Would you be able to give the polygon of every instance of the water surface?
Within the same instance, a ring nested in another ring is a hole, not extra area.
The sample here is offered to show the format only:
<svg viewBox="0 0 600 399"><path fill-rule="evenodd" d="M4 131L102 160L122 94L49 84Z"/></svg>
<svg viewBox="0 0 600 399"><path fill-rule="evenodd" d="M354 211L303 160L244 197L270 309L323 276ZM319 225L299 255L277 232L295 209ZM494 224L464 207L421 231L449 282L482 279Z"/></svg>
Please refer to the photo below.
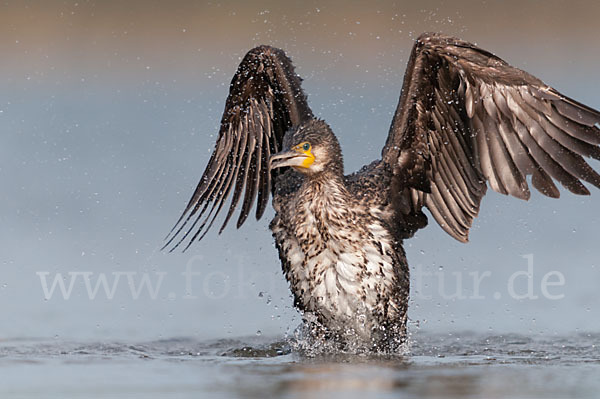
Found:
<svg viewBox="0 0 600 399"><path fill-rule="evenodd" d="M410 353L398 356L332 355L307 356L290 350L290 343L282 339L260 337L207 341L200 341L189 338L174 338L150 342L68 342L60 340L5 340L0 343L0 397L80 397L84 398L119 397L258 397L324 397L437 398L528 398L532 397L561 398L567 397L594 398L600 389L600 349L597 344L600 334L578 334L567 336L486 335L470 333L440 335L419 332L412 337Z"/></svg>

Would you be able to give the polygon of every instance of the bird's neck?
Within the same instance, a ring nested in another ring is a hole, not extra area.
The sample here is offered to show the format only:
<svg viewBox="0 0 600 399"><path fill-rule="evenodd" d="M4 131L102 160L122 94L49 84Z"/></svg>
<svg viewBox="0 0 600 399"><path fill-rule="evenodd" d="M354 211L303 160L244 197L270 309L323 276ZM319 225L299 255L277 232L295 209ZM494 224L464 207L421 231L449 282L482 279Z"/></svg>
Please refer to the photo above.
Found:
<svg viewBox="0 0 600 399"><path fill-rule="evenodd" d="M327 215L332 207L337 208L348 206L351 201L350 195L347 189L342 174L328 172L320 174L316 176L306 176L300 190L300 202L304 204L306 208L311 210L316 217Z"/></svg>

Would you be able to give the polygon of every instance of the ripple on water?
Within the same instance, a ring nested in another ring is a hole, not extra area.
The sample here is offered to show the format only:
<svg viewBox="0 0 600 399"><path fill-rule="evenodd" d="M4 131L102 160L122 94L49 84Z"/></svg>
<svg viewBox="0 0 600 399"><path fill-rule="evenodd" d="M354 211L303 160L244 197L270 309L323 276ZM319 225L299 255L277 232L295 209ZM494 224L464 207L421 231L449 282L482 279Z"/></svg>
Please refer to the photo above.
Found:
<svg viewBox="0 0 600 399"><path fill-rule="evenodd" d="M352 355L347 353L335 353L332 346L326 351L315 350L307 356L305 352L294 350L300 346L296 339L275 339L267 337L251 337L236 339L223 339L204 341L184 337L165 339L140 343L112 342L89 342L83 343L55 340L33 339L11 339L0 341L0 359L21 361L70 356L82 356L111 358L128 357L160 358L179 357L269 358L292 354L301 359L306 357L343 355ZM484 335L472 333L430 334L420 332L412 335L407 353L399 353L398 357L407 358L414 362L420 359L438 359L440 363L468 360L478 363L478 359L483 359L487 363L491 362L532 364L537 362L546 364L555 363L600 362L600 334L576 334L566 337L530 337L516 334L496 335Z"/></svg>

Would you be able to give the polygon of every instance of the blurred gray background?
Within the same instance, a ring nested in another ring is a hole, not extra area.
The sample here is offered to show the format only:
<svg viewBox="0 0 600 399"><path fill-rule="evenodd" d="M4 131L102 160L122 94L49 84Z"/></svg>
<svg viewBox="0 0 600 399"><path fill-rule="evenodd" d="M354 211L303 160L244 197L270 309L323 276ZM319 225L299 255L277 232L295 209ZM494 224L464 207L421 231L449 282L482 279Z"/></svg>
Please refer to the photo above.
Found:
<svg viewBox="0 0 600 399"><path fill-rule="evenodd" d="M280 336L299 325L267 226L272 210L260 222L250 220L238 231L232 225L220 237L214 231L184 254L159 252L162 240L180 214L201 175L213 147L230 80L242 56L254 45L269 44L283 48L294 60L315 114L327 120L340 138L348 173L379 157L398 98L405 66L414 39L423 31L439 31L472 41L584 103L600 109L598 67L600 60L600 1L543 1L302 2L90 1L1 1L0 6L0 265L0 338L29 337L136 340L192 335L201 339L263 334ZM470 331L501 333L560 334L600 330L600 192L594 189L592 197L576 197L565 192L558 202L535 193L529 203L488 192L467 246L456 242L433 223L406 244L412 275L411 328L437 332ZM74 286L66 299L57 286L52 296L45 298L43 281ZM101 288L92 299L86 287L86 276L92 289L103 275L114 291L110 296ZM156 290L154 295L145 288L136 293L144 275ZM544 292L541 285L544 281L557 283ZM533 275L527 278L529 258Z"/></svg>

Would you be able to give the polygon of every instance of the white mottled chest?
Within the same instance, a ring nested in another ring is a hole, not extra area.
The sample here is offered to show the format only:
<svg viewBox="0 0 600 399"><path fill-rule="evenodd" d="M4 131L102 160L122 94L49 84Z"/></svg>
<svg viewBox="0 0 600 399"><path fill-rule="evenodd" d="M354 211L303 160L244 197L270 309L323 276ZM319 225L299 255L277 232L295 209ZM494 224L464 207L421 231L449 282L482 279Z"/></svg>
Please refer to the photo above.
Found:
<svg viewBox="0 0 600 399"><path fill-rule="evenodd" d="M380 211L376 208L370 209L368 213L347 207L332 206L331 204L307 204L301 213L302 223L295 224L295 231L285 230L285 243L289 267L286 274L296 297L302 304L305 310L317 313L325 319L336 321L340 324L362 320L364 324L376 314L387 313L389 317L397 308L392 295L396 282L392 253L393 249L390 234L383 226L378 217Z"/></svg>

